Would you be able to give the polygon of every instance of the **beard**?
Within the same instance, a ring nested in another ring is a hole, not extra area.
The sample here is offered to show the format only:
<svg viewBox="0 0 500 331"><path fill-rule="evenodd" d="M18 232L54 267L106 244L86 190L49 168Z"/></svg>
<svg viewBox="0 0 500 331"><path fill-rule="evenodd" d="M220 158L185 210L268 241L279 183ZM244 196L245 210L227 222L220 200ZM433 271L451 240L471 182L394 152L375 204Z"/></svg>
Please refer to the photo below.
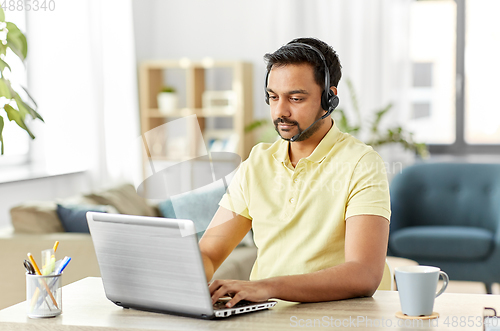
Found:
<svg viewBox="0 0 500 331"><path fill-rule="evenodd" d="M321 126L322 122L323 121L319 121L315 123L311 127L307 128L304 130L301 129L299 123L295 121L292 121L282 117L280 117L273 121L275 128L276 132L279 134L282 139L286 141L290 141L293 136L289 138L286 138L282 136L278 127L279 124L282 123L296 126L298 130L297 134L301 134L295 142L303 141L311 137L314 133L318 131ZM323 112L322 108L318 117L319 119L321 116L321 112ZM315 121L317 120L316 118Z"/></svg>

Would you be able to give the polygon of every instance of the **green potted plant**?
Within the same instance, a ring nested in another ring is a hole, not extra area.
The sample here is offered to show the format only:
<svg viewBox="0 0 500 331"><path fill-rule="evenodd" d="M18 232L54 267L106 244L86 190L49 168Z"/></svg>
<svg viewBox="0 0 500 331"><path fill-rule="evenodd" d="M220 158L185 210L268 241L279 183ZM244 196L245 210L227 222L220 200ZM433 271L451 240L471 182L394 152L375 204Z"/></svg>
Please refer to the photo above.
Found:
<svg viewBox="0 0 500 331"><path fill-rule="evenodd" d="M339 130L359 138L361 134L367 132L368 138L364 142L376 149L391 144L395 144L401 146L406 150L412 151L422 158L427 158L429 154L426 144L415 142L413 138L413 134L405 129L401 126L397 126L384 129L381 128L382 119L387 115L392 108L392 104L389 104L383 108L374 112L374 117L363 120L360 112L355 91L351 82L348 78L346 81L348 88L356 119L354 123L347 117L345 111L341 108L337 108L332 115ZM246 126L245 131L248 132L255 130L259 130L259 142L274 142L278 136L272 123L266 119L258 119Z"/></svg>
<svg viewBox="0 0 500 331"><path fill-rule="evenodd" d="M40 119L43 123L43 118L36 111L37 106L35 101L24 87L20 86L21 90L16 91L13 87L8 77L11 72L11 68L6 61L6 55L9 48L24 64L28 50L26 38L24 35L14 23L5 21L4 9L0 8L0 101L0 109L4 110L9 121L13 121L20 127L26 131L33 140L35 137L26 124L29 120L28 115L33 119ZM1 154L4 155L4 142L2 133L5 123L4 114L0 113L0 134ZM23 95L21 96L18 91Z"/></svg>
<svg viewBox="0 0 500 331"><path fill-rule="evenodd" d="M163 86L157 96L158 106L160 112L164 114L170 114L178 108L178 99L176 91L174 87L170 86Z"/></svg>

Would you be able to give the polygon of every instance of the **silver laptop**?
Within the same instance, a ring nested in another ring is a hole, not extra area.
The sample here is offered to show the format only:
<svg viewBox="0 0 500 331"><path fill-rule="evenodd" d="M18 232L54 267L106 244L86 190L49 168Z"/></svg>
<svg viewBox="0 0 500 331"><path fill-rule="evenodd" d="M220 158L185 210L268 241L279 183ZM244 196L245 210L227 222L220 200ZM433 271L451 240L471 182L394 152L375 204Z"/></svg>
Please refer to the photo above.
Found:
<svg viewBox="0 0 500 331"><path fill-rule="evenodd" d="M188 220L87 212L87 219L98 261L105 292L108 299L120 307L212 319L270 308L275 305L276 301L256 302L244 301L230 308L224 306L226 301L222 300L213 305L209 290L193 222Z"/></svg>

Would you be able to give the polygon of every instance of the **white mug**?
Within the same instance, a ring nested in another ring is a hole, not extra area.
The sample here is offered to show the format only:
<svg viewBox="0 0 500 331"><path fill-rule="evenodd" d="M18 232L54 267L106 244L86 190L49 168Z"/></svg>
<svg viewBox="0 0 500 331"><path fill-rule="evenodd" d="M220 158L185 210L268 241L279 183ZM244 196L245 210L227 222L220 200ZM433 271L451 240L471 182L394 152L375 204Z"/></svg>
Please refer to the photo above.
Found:
<svg viewBox="0 0 500 331"><path fill-rule="evenodd" d="M400 299L402 313L408 316L430 316L433 312L434 299L443 293L447 287L449 280L448 275L437 267L429 266L406 266L395 268L396 281ZM444 282L442 287L436 294L439 276L442 276Z"/></svg>

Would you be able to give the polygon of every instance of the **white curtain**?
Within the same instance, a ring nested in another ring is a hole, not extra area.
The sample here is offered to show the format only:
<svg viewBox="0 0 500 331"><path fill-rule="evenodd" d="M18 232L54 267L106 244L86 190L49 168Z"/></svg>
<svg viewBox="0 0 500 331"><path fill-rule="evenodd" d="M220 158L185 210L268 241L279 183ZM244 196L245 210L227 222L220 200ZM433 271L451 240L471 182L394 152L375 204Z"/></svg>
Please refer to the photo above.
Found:
<svg viewBox="0 0 500 331"><path fill-rule="evenodd" d="M276 31L275 38L277 42L283 43L299 36L314 36L332 45L339 55L343 69L343 76L339 85L340 107L351 113L351 103L346 84L347 79L351 80L357 93L362 114L367 115L391 102L394 106L392 119L393 123L404 117L408 107L407 93L410 82L410 72L408 34L409 29L408 24L410 0L332 0L314 0L310 1L296 0L271 1L272 12L277 14L277 19L272 21L271 31Z"/></svg>
<svg viewBox="0 0 500 331"><path fill-rule="evenodd" d="M59 1L54 11L28 13L29 75L29 87L39 106L39 111L45 119L45 124L36 123L37 139L33 143L34 159L37 167L56 173L78 169L87 169L92 188L107 186L123 181L129 181L140 165L140 160L131 160L123 155L127 145L139 135L139 121L135 51L133 32L131 1L118 0Z"/></svg>

